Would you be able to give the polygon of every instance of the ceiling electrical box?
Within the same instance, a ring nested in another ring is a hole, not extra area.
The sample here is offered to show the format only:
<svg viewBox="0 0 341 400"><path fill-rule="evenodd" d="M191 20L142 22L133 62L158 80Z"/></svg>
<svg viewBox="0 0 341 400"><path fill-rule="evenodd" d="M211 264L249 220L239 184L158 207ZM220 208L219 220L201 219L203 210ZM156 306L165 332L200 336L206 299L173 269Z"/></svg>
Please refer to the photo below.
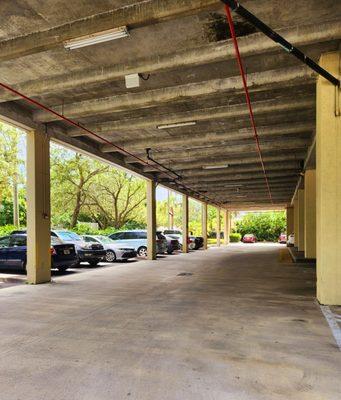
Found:
<svg viewBox="0 0 341 400"><path fill-rule="evenodd" d="M140 86L140 78L139 74L135 73L137 74L130 74L125 76L125 82L126 88L135 88Z"/></svg>

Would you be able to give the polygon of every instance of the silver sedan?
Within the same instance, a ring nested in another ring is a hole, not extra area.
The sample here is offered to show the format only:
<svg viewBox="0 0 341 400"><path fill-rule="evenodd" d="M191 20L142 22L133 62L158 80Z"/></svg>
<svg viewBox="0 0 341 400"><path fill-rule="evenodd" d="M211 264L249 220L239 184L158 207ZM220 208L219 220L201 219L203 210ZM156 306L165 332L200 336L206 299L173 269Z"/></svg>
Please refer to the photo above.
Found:
<svg viewBox="0 0 341 400"><path fill-rule="evenodd" d="M129 247L118 244L113 240L106 236L100 235L84 235L83 237L85 242L90 243L99 243L103 246L106 251L105 262L112 262L126 260L137 257L137 253L133 247Z"/></svg>

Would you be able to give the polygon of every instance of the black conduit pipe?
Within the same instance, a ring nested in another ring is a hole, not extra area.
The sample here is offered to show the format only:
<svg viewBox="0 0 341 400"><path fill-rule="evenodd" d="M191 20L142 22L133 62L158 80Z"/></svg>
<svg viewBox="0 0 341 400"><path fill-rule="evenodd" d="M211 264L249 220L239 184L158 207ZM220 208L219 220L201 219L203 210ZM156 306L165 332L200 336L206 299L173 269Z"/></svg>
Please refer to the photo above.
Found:
<svg viewBox="0 0 341 400"><path fill-rule="evenodd" d="M316 63L315 61L305 55L304 53L294 46L253 14L241 5L235 0L220 0L228 7L246 20L272 40L277 43L286 51L291 54L302 62L317 73L322 76L330 82L335 86L340 87L340 80L335 77Z"/></svg>

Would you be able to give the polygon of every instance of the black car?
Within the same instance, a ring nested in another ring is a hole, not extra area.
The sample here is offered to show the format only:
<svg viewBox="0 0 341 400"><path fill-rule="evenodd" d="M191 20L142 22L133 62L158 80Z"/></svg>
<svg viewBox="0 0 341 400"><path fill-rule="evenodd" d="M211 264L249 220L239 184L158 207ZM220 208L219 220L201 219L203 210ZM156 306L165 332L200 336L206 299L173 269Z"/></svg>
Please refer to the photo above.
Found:
<svg viewBox="0 0 341 400"><path fill-rule="evenodd" d="M27 234L13 234L11 235L0 238L0 266L6 268L22 269L26 271L27 249ZM51 236L51 269L56 269L63 271L78 264L78 257L73 244L65 244L55 237Z"/></svg>
<svg viewBox="0 0 341 400"><path fill-rule="evenodd" d="M59 239L61 243L69 244L73 244L76 252L78 256L78 264L81 262L85 262L89 263L92 267L96 266L100 261L104 260L106 253L104 247L100 244L93 243L93 244L85 242L82 237L73 232L65 230L51 230L51 236ZM11 235L15 234L22 233L26 234L26 230L19 230L17 231L13 231Z"/></svg>
<svg viewBox="0 0 341 400"><path fill-rule="evenodd" d="M172 254L174 251L181 250L181 245L178 239L170 235L164 235L167 241L167 252L168 254Z"/></svg>

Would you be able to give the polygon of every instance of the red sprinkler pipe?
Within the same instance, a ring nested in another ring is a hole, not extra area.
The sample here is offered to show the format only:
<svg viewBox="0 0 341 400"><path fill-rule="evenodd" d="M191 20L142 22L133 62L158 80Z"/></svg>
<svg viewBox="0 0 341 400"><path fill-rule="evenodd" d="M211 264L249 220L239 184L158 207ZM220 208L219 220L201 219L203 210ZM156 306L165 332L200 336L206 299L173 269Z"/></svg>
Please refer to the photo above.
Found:
<svg viewBox="0 0 341 400"><path fill-rule="evenodd" d="M273 203L273 201L268 179L266 172L262 154L256 125L249 92L246 80L246 75L244 69L242 60L240 55L239 48L235 32L234 25L232 18L231 12L229 6L225 5L226 15L230 30L235 50L236 56L237 61L240 73L243 83L246 101L249 111L252 128L254 133L254 137L256 144L257 150L265 179L270 201Z"/></svg>
<svg viewBox="0 0 341 400"><path fill-rule="evenodd" d="M99 139L103 142L112 146L117 149L121 152L134 158L138 161L145 165L150 165L148 161L146 161L139 157L131 153L123 148L104 138L93 131L65 116L57 112L45 105L31 98L9 86L1 82L0 83L0 87L22 98L27 102L32 104L39 108L44 110L56 116L60 119L77 128ZM180 185L185 189L205 198L205 199L214 204L218 204L209 198L198 191L194 190L187 186L181 183ZM155 168L160 172L164 173L175 180L171 175L160 168L155 164Z"/></svg>

